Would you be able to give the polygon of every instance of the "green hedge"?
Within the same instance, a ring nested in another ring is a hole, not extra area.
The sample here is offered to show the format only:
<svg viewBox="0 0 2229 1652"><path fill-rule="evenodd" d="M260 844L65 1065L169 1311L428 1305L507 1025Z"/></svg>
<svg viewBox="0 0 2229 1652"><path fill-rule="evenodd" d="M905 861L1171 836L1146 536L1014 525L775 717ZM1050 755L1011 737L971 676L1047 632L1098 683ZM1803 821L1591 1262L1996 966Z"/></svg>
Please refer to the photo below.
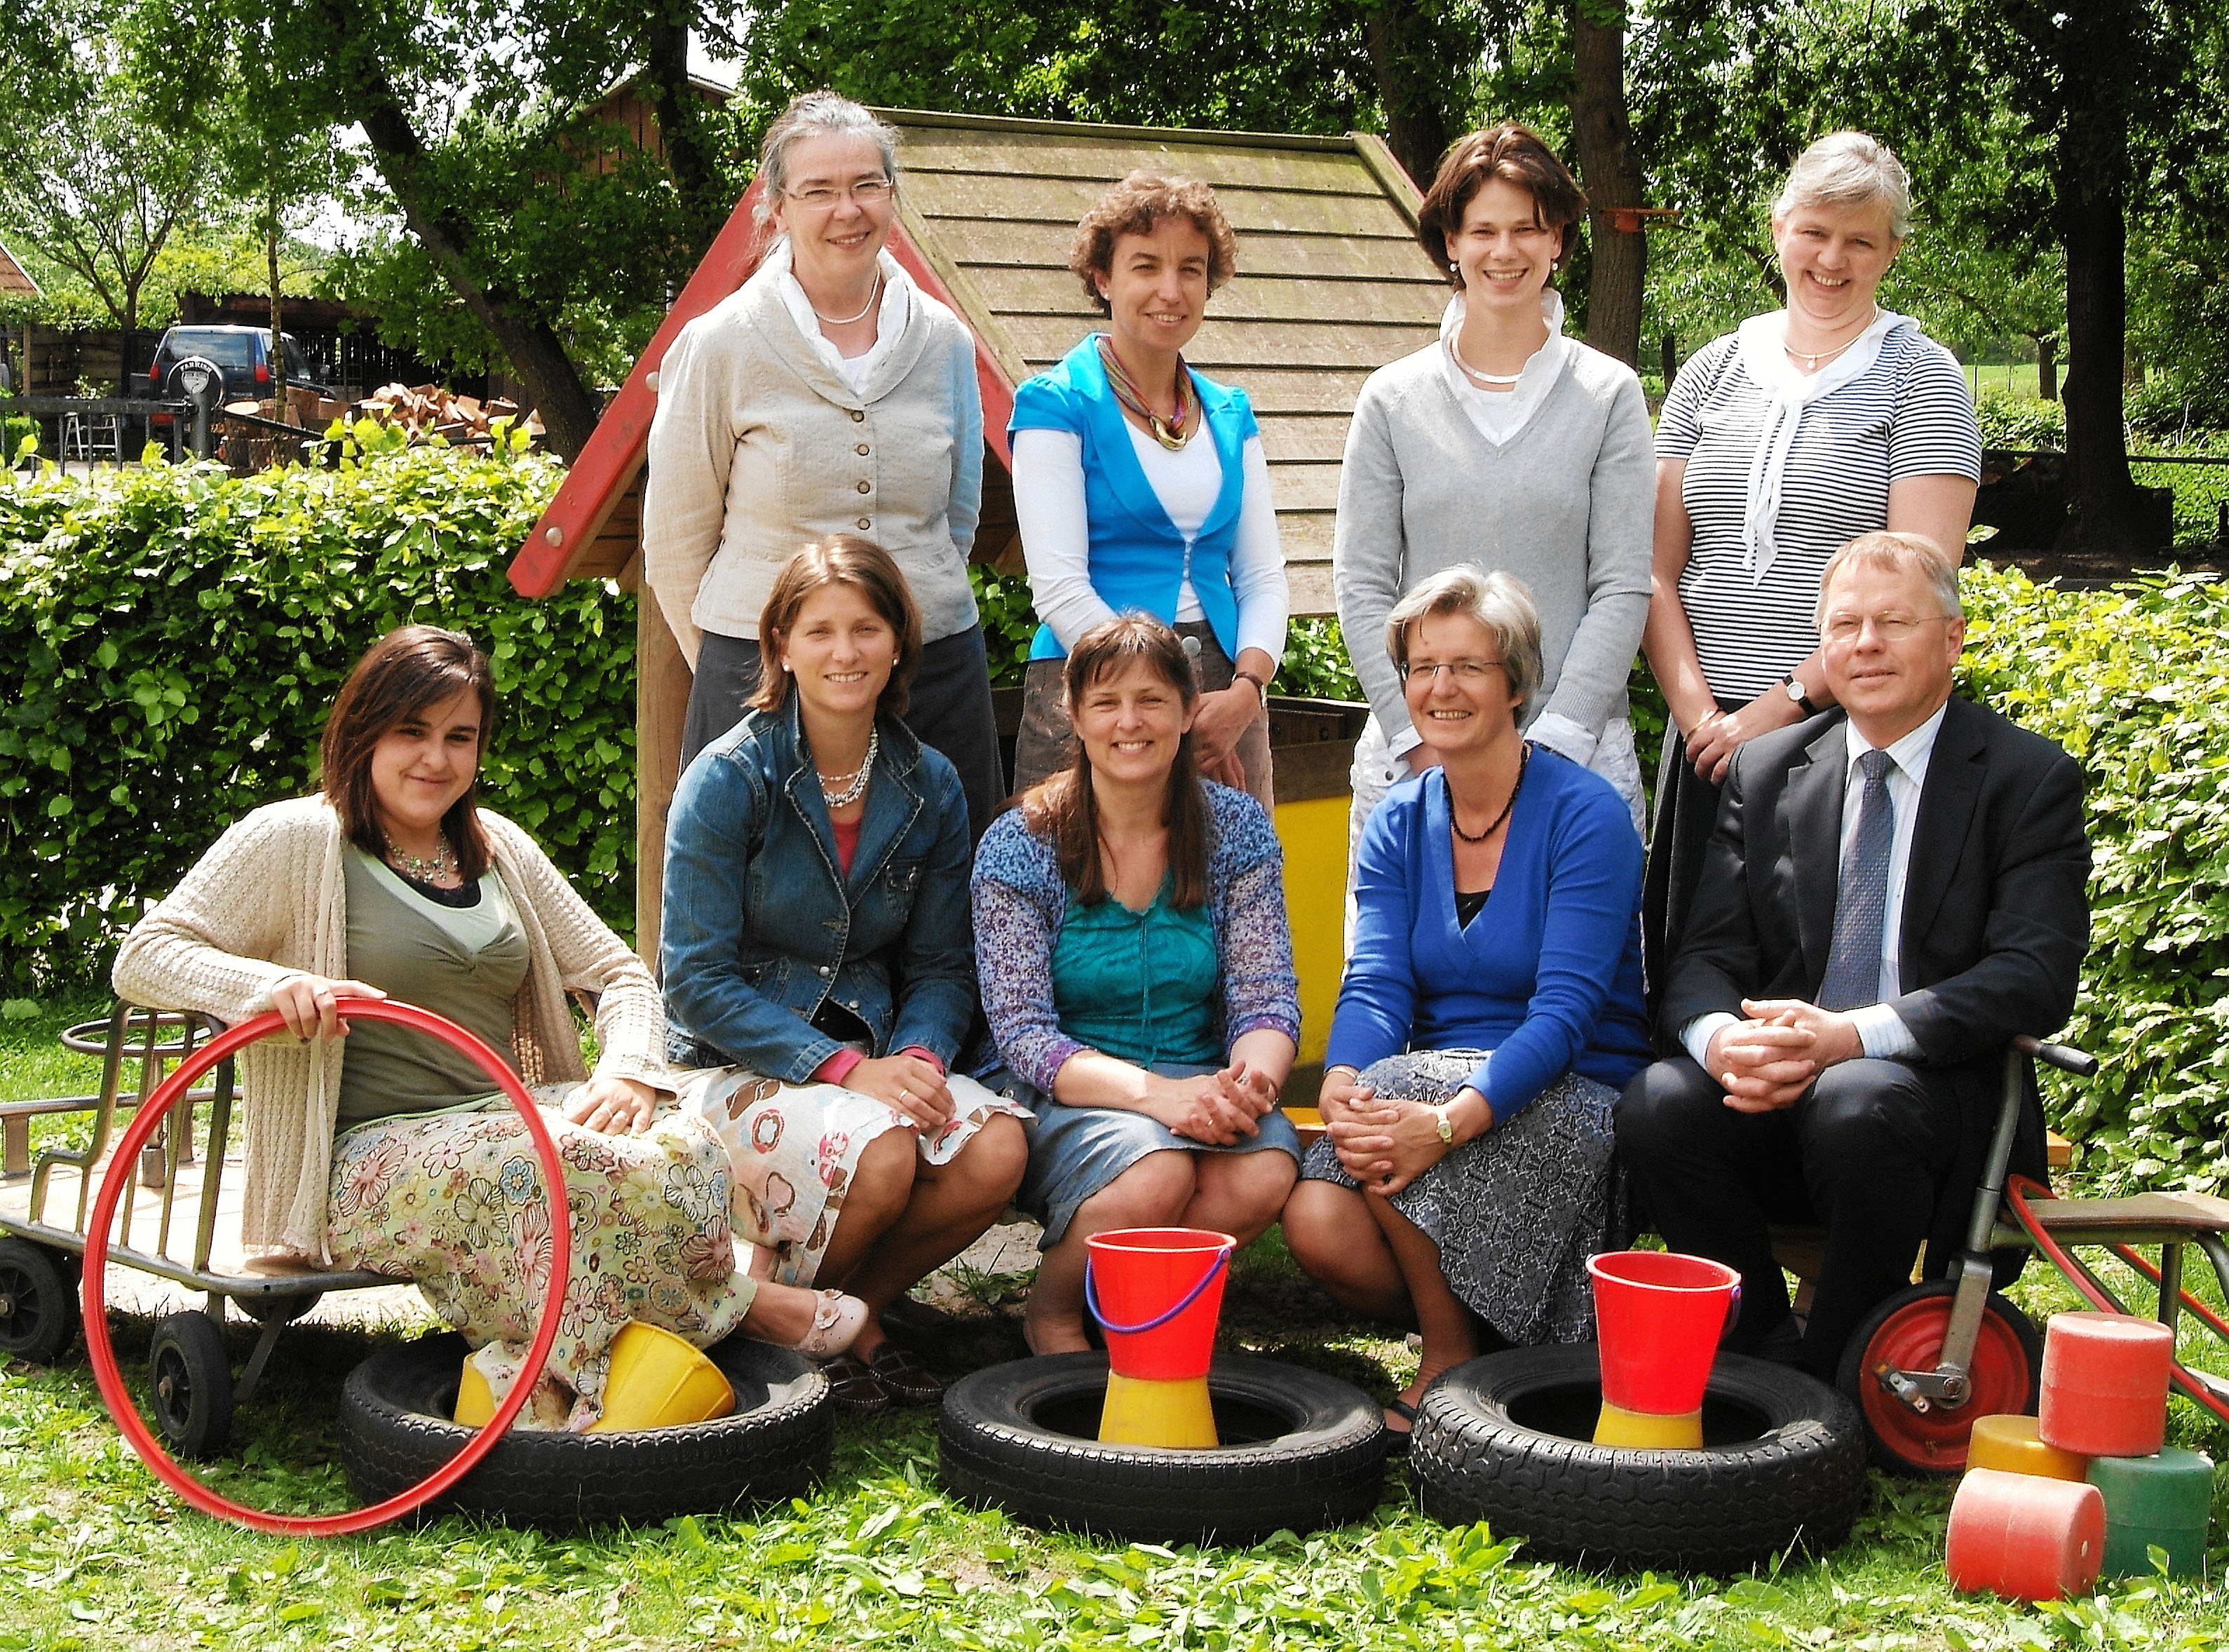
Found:
<svg viewBox="0 0 2229 1652"><path fill-rule="evenodd" d="M595 582L573 584L556 601L528 604L511 592L503 569L560 479L555 464L519 452L485 460L438 446L403 450L368 426L358 453L333 472L286 469L235 480L214 467L145 466L89 485L56 475L0 479L0 673L10 707L0 721L0 993L20 996L102 976L114 937L234 820L254 806L307 789L323 714L344 672L369 641L398 623L433 621L467 630L493 655L502 703L485 782L492 806L531 830L612 923L632 931L633 600Z"/></svg>

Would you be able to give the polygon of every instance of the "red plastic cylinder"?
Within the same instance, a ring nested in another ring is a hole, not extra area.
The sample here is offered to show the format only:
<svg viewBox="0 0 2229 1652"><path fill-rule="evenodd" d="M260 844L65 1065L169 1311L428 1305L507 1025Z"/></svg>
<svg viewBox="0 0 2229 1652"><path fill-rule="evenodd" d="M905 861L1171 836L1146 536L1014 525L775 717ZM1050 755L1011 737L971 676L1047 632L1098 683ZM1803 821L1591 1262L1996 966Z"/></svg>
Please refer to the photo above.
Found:
<svg viewBox="0 0 2229 1652"><path fill-rule="evenodd" d="M2157 1453L2164 1442L2167 1398L2173 1353L2173 1335L2163 1324L2104 1312L2085 1311L2055 1314L2047 1325L2037 1432L2050 1445L2090 1456L2147 1456Z"/></svg>
<svg viewBox="0 0 2229 1652"><path fill-rule="evenodd" d="M1674 1253L1638 1251L1609 1252L1590 1258L1597 1327L1603 1399L1622 1411L1661 1416L1686 1414L1701 1406L1718 1345L1737 1295L1739 1276L1733 1269L1706 1258Z"/></svg>
<svg viewBox="0 0 2229 1652"><path fill-rule="evenodd" d="M1952 1586L1962 1591L1990 1591L2004 1597L2035 1601L2086 1592L2097 1583L2106 1538L2104 1499L2092 1485L1980 1468L1965 1474L1951 1507L1946 1548L1946 1567Z"/></svg>
<svg viewBox="0 0 2229 1652"><path fill-rule="evenodd" d="M1111 1371L1124 1377L1161 1382L1203 1379L1208 1374L1227 1272L1223 1259L1237 1246L1234 1235L1184 1228L1151 1228L1104 1231L1088 1237L1095 1311L1106 1334ZM1170 1312L1211 1272L1215 1275L1180 1312L1153 1328L1127 1334L1116 1327L1144 1326Z"/></svg>

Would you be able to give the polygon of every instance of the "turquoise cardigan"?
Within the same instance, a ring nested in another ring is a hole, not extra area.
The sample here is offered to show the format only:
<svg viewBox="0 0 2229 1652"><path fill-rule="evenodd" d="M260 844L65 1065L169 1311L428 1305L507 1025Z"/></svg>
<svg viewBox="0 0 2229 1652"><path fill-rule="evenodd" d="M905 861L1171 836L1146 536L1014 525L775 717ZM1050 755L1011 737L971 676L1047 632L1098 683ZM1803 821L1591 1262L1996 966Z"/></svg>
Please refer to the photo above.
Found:
<svg viewBox="0 0 2229 1652"><path fill-rule="evenodd" d="M1088 518L1088 564L1094 589L1118 613L1141 609L1172 624L1187 572L1212 633L1230 657L1237 657L1237 605L1229 570L1244 494L1243 447L1259 430L1245 392L1191 373L1222 468L1221 492L1190 549L1165 511L1140 465L1125 419L1105 374L1095 333L1088 336L1056 366L1017 387L1008 433L1044 428L1071 433L1081 438ZM1049 626L1040 626L1031 648L1031 659L1063 658L1066 652Z"/></svg>

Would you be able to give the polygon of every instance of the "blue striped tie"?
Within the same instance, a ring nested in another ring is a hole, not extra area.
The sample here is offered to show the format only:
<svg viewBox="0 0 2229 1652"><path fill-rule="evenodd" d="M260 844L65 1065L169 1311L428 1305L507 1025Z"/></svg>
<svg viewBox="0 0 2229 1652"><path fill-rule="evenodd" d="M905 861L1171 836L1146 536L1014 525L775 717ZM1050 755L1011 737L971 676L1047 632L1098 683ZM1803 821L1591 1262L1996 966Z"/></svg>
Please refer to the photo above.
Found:
<svg viewBox="0 0 2229 1652"><path fill-rule="evenodd" d="M1885 777L1892 760L1885 750L1868 750L1857 760L1864 778L1858 826L1842 865L1829 961L1816 1000L1820 1008L1839 1011L1879 1002L1889 867L1895 822Z"/></svg>

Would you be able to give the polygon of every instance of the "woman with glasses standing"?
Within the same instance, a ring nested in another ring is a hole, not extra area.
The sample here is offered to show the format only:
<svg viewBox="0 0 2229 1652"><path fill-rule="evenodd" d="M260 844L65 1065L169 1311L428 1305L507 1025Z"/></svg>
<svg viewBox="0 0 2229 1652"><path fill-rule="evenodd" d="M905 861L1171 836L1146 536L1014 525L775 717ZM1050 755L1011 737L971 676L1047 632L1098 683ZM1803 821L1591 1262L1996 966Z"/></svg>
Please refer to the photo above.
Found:
<svg viewBox="0 0 2229 1652"><path fill-rule="evenodd" d="M760 680L757 620L779 571L801 543L841 533L872 539L896 559L921 609L925 644L905 721L911 733L954 764L967 796L973 842L1004 793L982 631L965 569L980 515L983 440L972 334L957 315L918 289L885 247L896 215L896 132L859 105L824 90L797 98L768 130L762 150L758 224L774 243L740 291L684 327L663 360L642 512L646 574L696 678L684 734L683 765L742 717Z"/></svg>
<svg viewBox="0 0 2229 1652"><path fill-rule="evenodd" d="M1384 632L1387 655L1421 740L1423 772L1391 787L1364 831L1357 863L1358 931L1330 1035L1320 1104L1329 1134L1311 1150L1282 1219L1288 1246L1301 1266L1343 1303L1382 1320L1416 1325L1424 1344L1418 1377L1389 1408L1388 1426L1404 1438L1424 1388L1439 1372L1493 1347L1588 1340L1593 1330L1586 1258L1623 1244L1622 1198L1614 1156L1613 1112L1622 1087L1651 1057L1642 1012L1638 911L1643 852L1623 801L1608 781L1519 733L1519 717L1541 681L1542 629L1529 593L1510 575L1462 565L1428 577L1394 607Z"/></svg>

